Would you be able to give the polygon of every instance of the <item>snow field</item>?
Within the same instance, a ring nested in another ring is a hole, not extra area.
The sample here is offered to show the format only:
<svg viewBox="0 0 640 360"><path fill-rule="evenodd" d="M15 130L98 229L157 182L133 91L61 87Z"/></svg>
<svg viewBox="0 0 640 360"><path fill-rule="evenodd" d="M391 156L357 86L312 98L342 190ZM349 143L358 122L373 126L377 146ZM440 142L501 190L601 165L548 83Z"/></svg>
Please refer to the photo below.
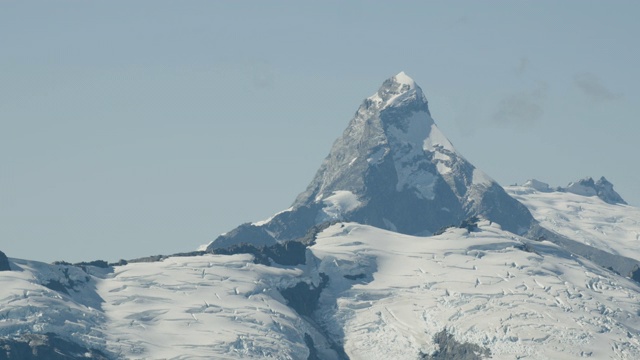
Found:
<svg viewBox="0 0 640 360"><path fill-rule="evenodd" d="M46 264L34 261L10 259L12 271L0 272L0 336L15 336L23 334L53 332L64 338L97 349L105 348L104 327L105 316L101 309L101 300L95 290L96 279L77 268L72 266ZM67 294L49 288L41 284L57 284L68 287Z"/></svg>
<svg viewBox="0 0 640 360"><path fill-rule="evenodd" d="M331 285L323 294L323 305L318 313L325 325L344 338L344 346L351 359L416 359L420 352L431 353L435 348L432 335L446 328L461 342L471 342L491 349L494 358L514 358L521 355L536 359L578 358L587 354L595 358L605 358L614 354L618 358L636 359L640 356L638 309L639 288L636 284L582 260L572 257L548 242L537 243L523 240L484 221L479 232L468 233L463 229L451 229L440 236L423 238L402 235L358 224L336 225L322 233L311 251L322 260L320 269L330 275ZM360 271L370 278L349 285L343 275L354 275ZM521 251L524 241L534 252Z"/></svg>
<svg viewBox="0 0 640 360"><path fill-rule="evenodd" d="M640 260L640 209L632 206L606 203L596 196L584 196L566 192L543 192L527 186L510 186L504 188L508 193L526 206L535 218L546 228L572 239L614 254L617 254Z"/></svg>
<svg viewBox="0 0 640 360"><path fill-rule="evenodd" d="M98 288L106 302L104 307L109 323L108 348L128 359L145 358L166 358L170 359L193 358L263 358L296 359L306 357L308 350L304 343L305 325L279 294L278 287L290 287L299 281L301 269L282 269L253 264L251 255L211 256L171 258L159 263L141 263L118 267L112 277L102 282Z"/></svg>
<svg viewBox="0 0 640 360"><path fill-rule="evenodd" d="M640 359L640 289L638 284L571 254L548 241L530 241L502 230L498 224L481 221L477 232L452 227L437 237L413 237L354 223L336 224L319 233L316 244L308 249L306 265L291 267L255 265L251 255L172 257L159 262L133 263L108 270L89 267L84 271L77 267L11 259L12 271L0 273L0 336L54 332L66 338L126 359L226 359L249 358L304 359L310 354L304 336L309 333L319 354L331 359L330 343L339 343L351 359L415 359L438 349L432 336L446 328L461 343L472 343L490 349L493 359L544 359L601 358ZM610 204L568 193L536 193L523 189L517 194L544 225L578 240L576 234L584 235L583 240L632 257L639 209ZM322 272L330 279L319 300L319 306L310 318L296 313L278 291L303 282L318 284ZM354 204L349 193L335 193L329 203L346 210Z"/></svg>

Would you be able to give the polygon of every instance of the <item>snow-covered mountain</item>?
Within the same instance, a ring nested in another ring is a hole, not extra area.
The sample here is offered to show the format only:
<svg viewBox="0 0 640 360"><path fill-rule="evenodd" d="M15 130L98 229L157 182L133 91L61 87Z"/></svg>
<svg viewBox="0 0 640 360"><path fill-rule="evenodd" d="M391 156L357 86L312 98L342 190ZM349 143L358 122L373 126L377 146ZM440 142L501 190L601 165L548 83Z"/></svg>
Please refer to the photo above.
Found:
<svg viewBox="0 0 640 360"><path fill-rule="evenodd" d="M72 265L64 262L51 264L0 256L0 359L411 359L521 359L640 359L640 209L626 204L604 177L596 182L589 178L558 189L536 180L504 189L459 155L432 120L422 90L402 72L384 83L377 93L366 99L304 193L300 194L290 208L264 221L240 226L199 251L169 256L156 256L111 264L101 261Z"/></svg>
<svg viewBox="0 0 640 360"><path fill-rule="evenodd" d="M305 263L293 266L255 264L255 256L247 254L168 257L164 260L109 267L50 265L10 258L12 271L0 275L0 330L9 353L36 334L58 337L85 350L74 358L150 359L261 358L288 359L455 359L513 359L517 358L548 359L606 358L637 359L640 355L640 285L548 241L532 241L501 229L497 223L482 220L470 229L453 227L436 236L415 237L355 223L337 223L320 232L307 251ZM556 193L558 202L574 194ZM601 210L616 206L603 203Z"/></svg>
<svg viewBox="0 0 640 360"><path fill-rule="evenodd" d="M479 216L500 223L504 228L516 233L523 233L530 229L533 218L526 208L506 194L501 186L459 154L439 129L430 115L427 100L421 88L402 72L385 81L377 92L363 101L341 137L336 140L330 152L306 190L298 196L291 207L267 220L251 224L245 224L217 238L207 248L211 250L241 243L268 245L278 242L293 240L303 237L310 227L328 221L352 221L407 234L422 235L431 234L446 226L457 224L471 216Z"/></svg>

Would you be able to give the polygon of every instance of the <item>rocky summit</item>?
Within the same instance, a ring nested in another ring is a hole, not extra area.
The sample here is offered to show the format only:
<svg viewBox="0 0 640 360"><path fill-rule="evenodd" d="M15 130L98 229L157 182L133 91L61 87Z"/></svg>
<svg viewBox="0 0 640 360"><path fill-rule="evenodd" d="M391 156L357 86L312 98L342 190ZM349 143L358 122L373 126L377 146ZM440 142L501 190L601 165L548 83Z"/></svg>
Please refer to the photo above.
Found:
<svg viewBox="0 0 640 360"><path fill-rule="evenodd" d="M306 190L297 197L290 208L264 221L243 225L217 238L207 248L211 250L246 243L262 246L301 238L315 225L332 221L352 221L409 235L430 235L446 226L455 225L470 217L480 217L500 224L503 228L520 235L530 229L533 219L527 208L508 196L500 185L465 159L439 129L431 116L426 98L421 88L406 73L402 72L384 81L377 92L363 101L341 137L337 139Z"/></svg>

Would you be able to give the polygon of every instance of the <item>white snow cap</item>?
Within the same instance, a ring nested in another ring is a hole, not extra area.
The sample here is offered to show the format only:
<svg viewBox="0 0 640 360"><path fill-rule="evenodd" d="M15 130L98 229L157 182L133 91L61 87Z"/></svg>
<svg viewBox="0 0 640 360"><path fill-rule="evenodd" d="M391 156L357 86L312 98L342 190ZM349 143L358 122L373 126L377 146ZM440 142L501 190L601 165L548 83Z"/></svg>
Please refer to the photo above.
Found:
<svg viewBox="0 0 640 360"><path fill-rule="evenodd" d="M416 82L403 71L401 71L401 72L394 76L394 80L400 84L407 85L411 88L409 89L414 89L416 86Z"/></svg>
<svg viewBox="0 0 640 360"><path fill-rule="evenodd" d="M381 88L374 94L367 99L378 105L379 110L387 107L400 105L408 101L412 101L416 99L420 99L426 103L427 100L421 89L412 78L402 71L384 82Z"/></svg>

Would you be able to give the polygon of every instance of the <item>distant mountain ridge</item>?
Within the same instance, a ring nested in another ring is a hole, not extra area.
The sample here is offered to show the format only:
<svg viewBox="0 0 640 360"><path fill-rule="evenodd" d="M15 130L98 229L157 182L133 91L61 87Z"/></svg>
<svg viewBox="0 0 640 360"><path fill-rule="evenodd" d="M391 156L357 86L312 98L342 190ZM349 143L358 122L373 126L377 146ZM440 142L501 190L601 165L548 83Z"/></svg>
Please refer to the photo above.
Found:
<svg viewBox="0 0 640 360"><path fill-rule="evenodd" d="M337 139L307 189L298 196L290 208L265 221L243 225L219 237L207 246L208 250L244 243L267 245L300 238L313 226L326 221L353 221L410 235L429 235L448 225L457 224L470 216L478 216L498 223L505 229L520 234L527 231L534 220L527 208L506 194L501 186L466 160L443 134L432 119L424 93L412 78L402 72L384 81L376 93L363 101L341 137Z"/></svg>
<svg viewBox="0 0 640 360"><path fill-rule="evenodd" d="M551 188L547 183L534 179L526 181L523 185L542 192L555 191L567 192L585 196L596 196L605 202L611 204L622 204L626 205L627 203L613 188L613 184L607 180L603 175L599 180L595 181L591 177L587 177L574 182L569 183L566 187L561 187Z"/></svg>

